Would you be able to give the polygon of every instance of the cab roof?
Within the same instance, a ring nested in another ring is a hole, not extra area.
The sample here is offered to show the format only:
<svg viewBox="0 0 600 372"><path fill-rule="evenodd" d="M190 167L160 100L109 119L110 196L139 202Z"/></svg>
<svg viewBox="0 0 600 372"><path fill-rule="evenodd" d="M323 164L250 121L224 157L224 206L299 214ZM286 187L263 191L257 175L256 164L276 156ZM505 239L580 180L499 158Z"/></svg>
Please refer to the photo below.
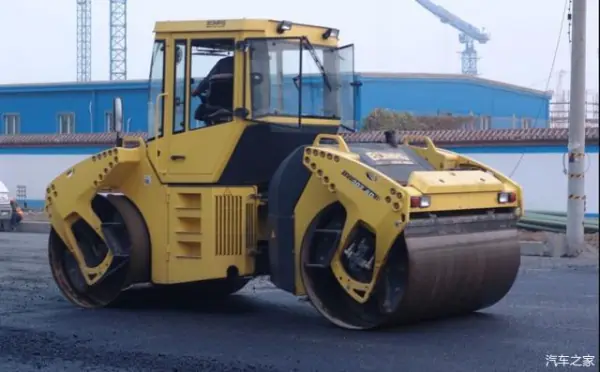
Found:
<svg viewBox="0 0 600 372"><path fill-rule="evenodd" d="M256 19L244 19L222 19L200 20L172 21L160 21L156 22L154 32L160 33L185 32L211 32L252 31L257 32L275 33L278 25L284 20ZM323 33L331 27L295 23L290 21L283 21L288 22L292 25L292 29L296 27L306 30L317 31Z"/></svg>

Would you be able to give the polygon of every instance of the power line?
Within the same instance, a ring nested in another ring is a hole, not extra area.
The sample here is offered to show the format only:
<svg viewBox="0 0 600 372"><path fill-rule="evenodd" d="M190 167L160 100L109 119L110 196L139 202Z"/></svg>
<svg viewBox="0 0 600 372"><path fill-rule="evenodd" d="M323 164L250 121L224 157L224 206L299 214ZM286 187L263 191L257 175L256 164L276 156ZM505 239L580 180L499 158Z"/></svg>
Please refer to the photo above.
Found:
<svg viewBox="0 0 600 372"><path fill-rule="evenodd" d="M567 18L567 13L570 8L571 0L565 0L560 27L552 60L550 71L547 78L545 92L548 92L550 84L554 71L559 49L562 39L565 22ZM519 167L526 153L522 153L514 168L508 177L512 177ZM535 120L537 122L545 106L543 102L539 108L538 113Z"/></svg>

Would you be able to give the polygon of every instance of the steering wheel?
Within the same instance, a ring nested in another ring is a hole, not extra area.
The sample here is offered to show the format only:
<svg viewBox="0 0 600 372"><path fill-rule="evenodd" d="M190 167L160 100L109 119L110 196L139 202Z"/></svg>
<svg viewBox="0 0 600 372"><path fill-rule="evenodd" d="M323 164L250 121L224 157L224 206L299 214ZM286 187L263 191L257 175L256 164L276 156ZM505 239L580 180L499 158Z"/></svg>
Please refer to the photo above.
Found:
<svg viewBox="0 0 600 372"><path fill-rule="evenodd" d="M198 96L202 104L206 103L208 97L207 92L207 91L200 93Z"/></svg>
<svg viewBox="0 0 600 372"><path fill-rule="evenodd" d="M256 85L261 84L264 80L263 76L261 73L257 73L255 72L250 74L251 82L251 83Z"/></svg>

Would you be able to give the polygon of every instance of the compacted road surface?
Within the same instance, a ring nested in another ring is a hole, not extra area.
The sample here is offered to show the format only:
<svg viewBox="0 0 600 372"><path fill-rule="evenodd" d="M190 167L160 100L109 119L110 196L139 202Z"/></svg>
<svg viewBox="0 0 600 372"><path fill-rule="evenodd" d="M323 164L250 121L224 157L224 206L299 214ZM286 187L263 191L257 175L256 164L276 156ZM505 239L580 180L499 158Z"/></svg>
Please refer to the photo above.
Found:
<svg viewBox="0 0 600 372"><path fill-rule="evenodd" d="M45 235L0 233L0 371L319 371L417 371L497 371L598 370L598 259L565 259L523 258L522 270L512 291L502 302L480 313L464 318L425 323L405 328L374 332L353 332L334 328L318 315L309 304L273 288L264 281L249 284L241 293L220 304L203 303L202 299L188 299L172 304L139 293L134 305L118 309L78 310L63 299L52 281L47 264ZM593 366L586 368L576 356L594 356ZM557 364L546 362L548 356L556 358Z"/></svg>

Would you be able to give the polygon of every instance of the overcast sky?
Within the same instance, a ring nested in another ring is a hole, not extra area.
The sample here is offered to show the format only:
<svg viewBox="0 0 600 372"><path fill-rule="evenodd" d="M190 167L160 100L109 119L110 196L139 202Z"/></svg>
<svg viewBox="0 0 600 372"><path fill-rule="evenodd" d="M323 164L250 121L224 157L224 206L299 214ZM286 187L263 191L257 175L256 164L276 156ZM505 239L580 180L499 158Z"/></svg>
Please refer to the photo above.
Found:
<svg viewBox="0 0 600 372"><path fill-rule="evenodd" d="M276 0L221 0L213 2L194 0L128 0L128 79L147 78L152 41L153 23L158 20L210 19L229 18L262 18L285 19L340 28L342 43L356 43L356 71L460 73L460 45L458 41L458 32L435 17L412 0L331 1L315 0L288 1ZM485 45L476 45L480 55L479 70L483 77L539 89L545 88L559 31L564 0L439 0L435 2L478 27L485 27L491 34L491 41ZM72 81L76 79L76 0L0 0L0 30L3 37L3 52L0 56L0 84ZM93 0L93 45L92 79L108 80L109 42L109 0ZM588 0L588 30L587 89L598 91L598 0ZM556 88L558 72L562 69L569 71L570 49L566 23L554 73L549 89ZM568 89L568 74L562 87Z"/></svg>

